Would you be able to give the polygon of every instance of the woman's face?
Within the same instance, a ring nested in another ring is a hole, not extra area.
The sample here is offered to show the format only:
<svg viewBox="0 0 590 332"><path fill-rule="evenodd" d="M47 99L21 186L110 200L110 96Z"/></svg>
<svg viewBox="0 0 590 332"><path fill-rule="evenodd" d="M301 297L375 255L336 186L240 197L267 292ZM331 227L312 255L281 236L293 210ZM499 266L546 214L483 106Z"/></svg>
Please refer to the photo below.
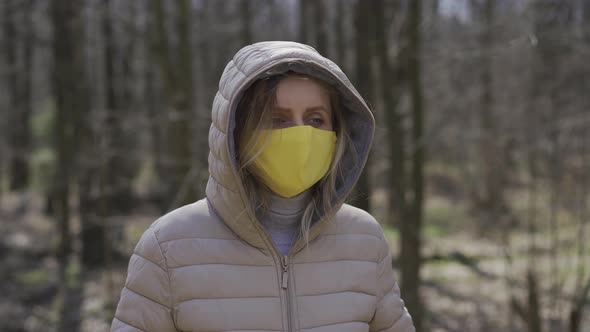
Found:
<svg viewBox="0 0 590 332"><path fill-rule="evenodd" d="M333 131L332 116L332 112L329 95L325 88L310 78L295 76L289 76L278 83L276 95L277 102L276 107L272 112L272 119L273 129L280 129L294 126L309 125L322 130Z"/></svg>

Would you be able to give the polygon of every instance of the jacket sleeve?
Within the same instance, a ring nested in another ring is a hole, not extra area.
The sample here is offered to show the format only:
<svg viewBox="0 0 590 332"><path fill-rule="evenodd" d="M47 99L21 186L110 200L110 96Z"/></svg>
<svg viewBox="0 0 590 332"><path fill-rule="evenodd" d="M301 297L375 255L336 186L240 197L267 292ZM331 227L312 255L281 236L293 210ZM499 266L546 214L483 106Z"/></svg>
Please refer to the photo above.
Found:
<svg viewBox="0 0 590 332"><path fill-rule="evenodd" d="M392 263L392 254L388 242L383 236L380 241L380 251L377 275L377 305L375 313L370 323L370 332L414 332L415 330L411 316L405 307L404 303L400 296L400 290L395 278Z"/></svg>
<svg viewBox="0 0 590 332"><path fill-rule="evenodd" d="M170 292L170 281L164 255L158 242L152 225L141 237L130 259L127 276L111 327L111 332L137 332L142 331L149 332L153 331L164 332L176 331L172 316L172 302Z"/></svg>

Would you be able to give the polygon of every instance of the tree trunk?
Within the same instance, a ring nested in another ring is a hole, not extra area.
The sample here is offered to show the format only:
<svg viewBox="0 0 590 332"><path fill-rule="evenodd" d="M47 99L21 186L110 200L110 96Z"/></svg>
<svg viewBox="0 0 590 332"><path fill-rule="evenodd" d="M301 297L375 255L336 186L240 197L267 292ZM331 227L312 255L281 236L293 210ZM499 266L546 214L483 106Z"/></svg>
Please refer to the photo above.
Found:
<svg viewBox="0 0 590 332"><path fill-rule="evenodd" d="M166 11L162 0L153 0L153 7L157 42L156 49L158 64L163 75L166 100L169 107L166 134L166 149L172 152L164 157L163 164L168 165L162 168L166 173L166 178L170 179L169 188L164 193L168 200L168 209L190 203L197 199L196 189L194 184L195 179L192 175L191 168L193 162L191 126L193 99L192 59L190 32L190 1L182 0L174 3L177 7L177 19L175 27L175 32L178 37L178 49L172 49L168 39ZM172 58L173 54L177 54L177 59Z"/></svg>
<svg viewBox="0 0 590 332"><path fill-rule="evenodd" d="M481 138L479 150L480 154L481 176L483 188L477 191L478 208L483 208L489 215L485 216L492 221L498 220L498 213L503 201L503 183L501 153L499 145L494 115L493 102L493 70L492 66L493 32L495 0L486 0L483 10L484 26L480 39L482 49L481 76L482 89L481 98L481 106L478 112Z"/></svg>
<svg viewBox="0 0 590 332"><path fill-rule="evenodd" d="M588 205L590 194L590 175L587 171L590 167L590 146L586 143L590 141L590 132L586 129L578 140L579 151L582 157L580 171L577 177L580 188L576 196L577 206L577 211L576 216L578 220L576 251L576 259L578 266L576 273L576 288L577 300L572 303L569 314L569 332L583 332L583 320L585 308L586 303L590 300L590 276L586 276L588 270L590 265L590 252L588 249L588 243L586 235L590 224L590 209ZM590 0L581 0L581 7L583 45L590 48ZM584 86L580 86L579 93L585 95L586 101L583 105L590 106L590 98L586 95ZM586 68L581 75L582 80L586 81L590 79L590 68Z"/></svg>
<svg viewBox="0 0 590 332"><path fill-rule="evenodd" d="M86 144L90 138L95 144L88 144L80 153L82 158L79 196L81 225L81 261L87 267L105 266L110 257L111 249L110 233L112 229L108 218L118 213L128 213L133 203L132 179L138 168L134 156L129 156L128 151L135 151L132 136L123 129L123 125L128 119L132 97L129 86L125 79L129 79L132 75L128 57L133 57L132 48L125 50L120 67L116 67L117 58L116 37L112 31L115 23L112 17L111 0L102 0L102 30L104 45L103 51L104 67L104 83L105 99L105 109L94 117L97 121L85 130Z"/></svg>
<svg viewBox="0 0 590 332"><path fill-rule="evenodd" d="M422 83L421 78L421 42L422 0L411 0L409 10L408 42L407 65L412 112L412 151L410 155L411 161L411 179L410 183L411 193L411 200L408 204L406 219L401 222L400 229L401 244L400 259L402 272L401 283L402 291L406 305L414 320L416 331L423 331L422 323L423 311L419 290L421 282L420 272L422 257L421 251L422 243L421 237L424 199L424 165L426 148L424 142L423 125L425 121L424 117Z"/></svg>
<svg viewBox="0 0 590 332"><path fill-rule="evenodd" d="M326 13L324 0L315 0L312 2L313 6L313 15L315 42L315 47L320 54L327 56L328 54L327 36L326 29Z"/></svg>
<svg viewBox="0 0 590 332"><path fill-rule="evenodd" d="M19 111L17 107L18 99L18 82L17 53L16 26L14 16L14 11L16 11L15 1L11 0L7 0L4 4L3 26L4 34L3 46L4 50L3 52L6 69L6 91L7 123L12 125L7 125L8 160L7 164L9 172L9 187L11 190L13 185L18 183L18 174L13 174L21 171L17 168L19 161L18 155L19 153L18 141L15 140L15 128L12 124L18 123L18 119Z"/></svg>
<svg viewBox="0 0 590 332"><path fill-rule="evenodd" d="M191 44L191 21L190 0L180 0L177 4L178 19L176 32L179 37L179 48L177 52L179 56L176 67L179 71L177 76L179 80L178 91L175 97L174 109L179 116L177 120L173 121L171 134L173 135L171 142L175 148L175 157L179 162L175 172L179 180L179 189L185 188L183 192L178 192L176 198L177 205L182 205L191 203L197 200L201 195L203 191L198 185L196 176L198 172L193 172L195 165L193 158L192 143L194 138L191 124L194 122L193 111L193 89L194 83L192 75L193 73L193 55Z"/></svg>
<svg viewBox="0 0 590 332"><path fill-rule="evenodd" d="M406 199L408 171L406 167L406 139L403 128L403 116L399 113L397 106L402 90L401 86L404 79L410 80L410 86L412 94L414 121L424 121L416 118L416 112L421 113L421 101L415 99L421 99L420 70L420 63L408 57L419 55L415 42L407 43L412 38L417 38L414 34L400 38L404 44L400 52L398 62L393 65L389 58L388 53L390 37L386 33L389 21L385 15L388 10L385 0L375 0L374 16L376 27L376 50L380 65L381 79L381 85L383 89L383 103L385 110L385 117L390 139L391 176L390 195L390 204L394 217L392 223L400 230L401 238L401 250L400 259L402 275L402 295L413 318L417 332L422 329L421 315L423 310L419 295L420 278L419 273L421 258L420 249L420 231L421 219L421 215L415 213L415 209L420 208L420 203L415 200L421 198L414 195L414 201ZM415 130L421 130L421 126L414 125L414 142L417 137L423 137ZM414 191L423 184L415 179L412 183ZM409 24L414 24L416 19L413 15ZM416 169L416 155L414 155L414 173ZM412 29L407 29L406 35ZM405 74L404 70L410 71ZM395 7L394 12L399 9Z"/></svg>
<svg viewBox="0 0 590 332"><path fill-rule="evenodd" d="M80 132L84 130L82 120L87 108L87 104L84 71L84 53L81 45L83 28L81 15L83 2L52 0L50 10L54 34L53 45L53 67L52 84L56 110L55 128L56 140L56 166L57 172L54 185L56 192L56 218L58 222L60 235L59 239L58 258L59 265L61 304L58 331L78 331L80 322L79 311L81 299L79 287L71 287L72 283L65 272L68 265L71 251L70 218L69 198L71 191L72 180L77 168L76 154L81 140Z"/></svg>
<svg viewBox="0 0 590 332"><path fill-rule="evenodd" d="M335 61L337 61L339 66L345 71L348 62L347 59L346 35L345 26L345 5L343 1L336 1L336 19L332 21L335 26L333 30L335 35L335 48L336 52Z"/></svg>
<svg viewBox="0 0 590 332"><path fill-rule="evenodd" d="M355 13L355 23L356 30L355 34L356 50L356 86L369 105L372 105L368 101L373 91L371 69L371 64L373 53L372 49L373 45L371 36L372 28L370 24L371 5L369 1L358 0L356 4ZM351 203L356 206L366 211L370 211L370 190L369 186L368 173L370 166L370 156L355 187L352 198Z"/></svg>
<svg viewBox="0 0 590 332"><path fill-rule="evenodd" d="M34 4L32 0L26 0L23 10L26 13L23 24L26 28L23 49L24 64L22 81L20 85L19 101L17 102L20 106L15 109L19 114L18 121L15 125L15 132L14 141L17 152L12 164L11 189L16 190L26 189L29 183L30 174L29 169L31 145L31 130L32 98L32 83L34 30L33 7Z"/></svg>
<svg viewBox="0 0 590 332"><path fill-rule="evenodd" d="M9 190L22 190L27 188L29 181L29 162L31 139L31 129L30 120L32 109L31 91L32 87L32 66L33 56L32 52L33 44L33 27L32 12L33 4L32 0L27 0L23 5L17 2L6 2L4 22L6 59L6 65L8 69L8 90L7 94L9 111L8 116L8 139L10 152L8 165L9 169ZM17 11L22 12L23 21L15 22ZM18 35L24 35L23 39L17 40ZM23 56L23 61L19 61L19 56ZM24 34L20 33L19 29L24 30Z"/></svg>
<svg viewBox="0 0 590 332"><path fill-rule="evenodd" d="M59 257L64 260L71 251L71 240L69 227L70 211L68 202L73 176L77 168L76 151L77 153L82 114L87 106L85 98L84 80L83 67L84 69L83 51L80 45L82 24L80 16L81 10L79 3L54 0L51 4L51 15L54 28L54 35L60 37L53 40L53 68L52 85L56 108L56 162L57 173L55 179L54 187L57 193L57 218L60 225Z"/></svg>
<svg viewBox="0 0 590 332"><path fill-rule="evenodd" d="M243 45L250 45L253 41L251 25L252 7L252 0L241 0L241 4L242 36L242 41Z"/></svg>
<svg viewBox="0 0 590 332"><path fill-rule="evenodd" d="M219 81L218 72L211 51L214 50L215 40L211 33L211 20L214 15L210 15L213 0L205 0L204 7L196 14L198 30L201 32L198 44L197 53L195 57L199 59L195 65L200 67L195 78L195 83L201 86L194 89L199 92L199 106L197 115L198 117L196 132L202 134L197 136L196 141L197 146L196 148L199 152L198 164L200 169L199 174L199 181L203 184L201 187L205 187L209 176L208 167L208 162L209 148L208 137L209 127L211 123L211 106L215 95L217 91L217 85L210 83ZM253 26L252 22L245 22L249 27ZM254 38L251 34L249 38Z"/></svg>
<svg viewBox="0 0 590 332"><path fill-rule="evenodd" d="M299 0L299 26L298 41L309 45L309 34L308 23L310 22L309 18L310 8L310 0Z"/></svg>
<svg viewBox="0 0 590 332"><path fill-rule="evenodd" d="M541 307L539 300L540 300L538 283L536 274L532 271L529 271L527 275L528 304L527 318L528 324L528 332L542 332Z"/></svg>
<svg viewBox="0 0 590 332"><path fill-rule="evenodd" d="M391 168L390 198L389 202L391 210L395 217L391 220L392 226L399 227L403 221L407 210L405 194L406 190L406 184L404 180L406 176L406 170L404 166L406 162L405 149L405 139L402 123L403 119L397 107L400 96L402 92L404 60L400 57L396 63L389 58L388 50L390 47L389 42L390 38L387 34L389 21L385 14L388 10L389 3L384 0L376 0L374 3L374 17L376 28L376 54L379 62L380 82L382 89L382 95L385 120L389 135L390 162Z"/></svg>

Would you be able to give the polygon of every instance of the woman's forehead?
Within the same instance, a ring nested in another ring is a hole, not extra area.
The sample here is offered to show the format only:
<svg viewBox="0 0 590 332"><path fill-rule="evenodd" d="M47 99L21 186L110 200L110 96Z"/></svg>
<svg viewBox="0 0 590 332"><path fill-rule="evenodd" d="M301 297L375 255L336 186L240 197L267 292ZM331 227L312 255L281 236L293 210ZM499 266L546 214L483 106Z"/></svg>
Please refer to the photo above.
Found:
<svg viewBox="0 0 590 332"><path fill-rule="evenodd" d="M290 76L280 81L277 87L276 98L278 107L287 109L292 108L305 108L318 107L322 106L329 109L330 99L329 92L320 84L314 80L306 77Z"/></svg>

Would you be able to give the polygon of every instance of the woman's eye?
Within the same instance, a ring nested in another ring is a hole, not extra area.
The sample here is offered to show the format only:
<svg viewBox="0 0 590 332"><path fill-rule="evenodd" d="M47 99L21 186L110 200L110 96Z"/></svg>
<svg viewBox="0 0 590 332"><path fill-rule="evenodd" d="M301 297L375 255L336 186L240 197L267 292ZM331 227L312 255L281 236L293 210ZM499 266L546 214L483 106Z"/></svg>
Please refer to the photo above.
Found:
<svg viewBox="0 0 590 332"><path fill-rule="evenodd" d="M286 125L287 121L285 119L276 117L278 118L272 118L272 123L273 127L281 127Z"/></svg>
<svg viewBox="0 0 590 332"><path fill-rule="evenodd" d="M312 126L317 127L319 127L323 125L324 124L324 120L321 118L312 118L308 121L310 122Z"/></svg>

